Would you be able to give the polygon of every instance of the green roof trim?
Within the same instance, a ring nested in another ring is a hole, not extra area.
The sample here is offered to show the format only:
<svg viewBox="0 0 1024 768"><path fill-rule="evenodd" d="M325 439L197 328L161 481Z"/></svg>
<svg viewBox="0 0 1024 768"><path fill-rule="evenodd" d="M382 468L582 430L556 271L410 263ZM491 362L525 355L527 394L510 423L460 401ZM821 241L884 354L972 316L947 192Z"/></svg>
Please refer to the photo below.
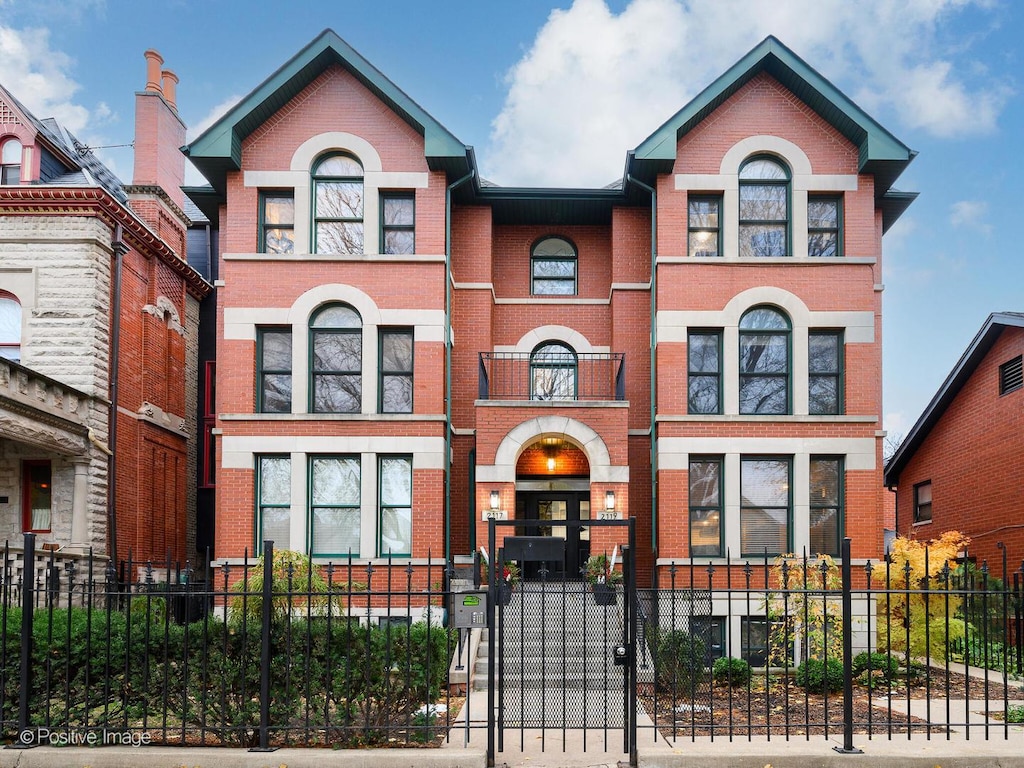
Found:
<svg viewBox="0 0 1024 768"><path fill-rule="evenodd" d="M778 81L859 148L859 171L873 173L879 182L876 186L876 197L880 200L888 193L893 182L900 175L916 154L866 113L837 88L773 36L769 36L699 94L637 147L630 157L628 171L638 178L648 181L658 173L670 172L676 158L678 140L714 111L756 75L765 72Z"/></svg>
<svg viewBox="0 0 1024 768"><path fill-rule="evenodd" d="M227 173L241 168L241 148L243 140L325 70L335 64L343 67L424 137L426 159L431 170L444 170L450 173L467 173L470 167L468 146L461 142L391 81L336 34L333 30L327 29L276 71L201 135L182 149L215 189L224 193Z"/></svg>

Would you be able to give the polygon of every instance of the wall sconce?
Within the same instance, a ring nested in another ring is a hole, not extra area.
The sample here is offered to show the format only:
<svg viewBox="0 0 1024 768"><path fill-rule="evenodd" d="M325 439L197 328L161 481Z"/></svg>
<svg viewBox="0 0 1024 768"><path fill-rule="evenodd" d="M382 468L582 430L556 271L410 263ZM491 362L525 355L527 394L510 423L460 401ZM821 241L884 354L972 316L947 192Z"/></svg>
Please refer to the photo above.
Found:
<svg viewBox="0 0 1024 768"><path fill-rule="evenodd" d="M500 505L500 493L496 490L491 490L490 493L490 508L493 510L498 510Z"/></svg>
<svg viewBox="0 0 1024 768"><path fill-rule="evenodd" d="M606 511L614 511L615 507L615 493L611 490L606 491L605 506Z"/></svg>
<svg viewBox="0 0 1024 768"><path fill-rule="evenodd" d="M547 457L547 468L549 472L553 472L556 467L556 459L552 456Z"/></svg>

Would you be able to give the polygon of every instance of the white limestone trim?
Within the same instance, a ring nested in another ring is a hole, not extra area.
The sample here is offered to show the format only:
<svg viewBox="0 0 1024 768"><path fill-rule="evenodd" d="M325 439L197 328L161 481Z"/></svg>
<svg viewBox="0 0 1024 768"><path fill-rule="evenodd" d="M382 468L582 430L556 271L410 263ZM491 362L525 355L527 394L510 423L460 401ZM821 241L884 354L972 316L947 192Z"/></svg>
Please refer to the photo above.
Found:
<svg viewBox="0 0 1024 768"><path fill-rule="evenodd" d="M412 454L414 469L444 469L445 438L438 436L329 436L325 435L309 436L272 436L224 435L221 442L222 454L221 466L227 469L254 469L254 456L262 454L329 455L352 454Z"/></svg>
<svg viewBox="0 0 1024 768"><path fill-rule="evenodd" d="M760 437L660 437L657 446L659 471L688 470L690 455L725 455L728 463L730 454L736 457L736 472L739 472L739 455L837 455L846 457L845 470L857 470L872 471L876 468L876 438Z"/></svg>
<svg viewBox="0 0 1024 768"><path fill-rule="evenodd" d="M566 305L575 306L598 305L606 305L610 303L610 299L607 298L601 299L562 298L558 299L538 298L534 297L528 298L500 298L494 297L494 303L500 305Z"/></svg>
<svg viewBox="0 0 1024 768"><path fill-rule="evenodd" d="M750 156L758 154L769 154L777 156L787 164L794 178L798 175L808 176L814 174L808 157L798 145L783 138L771 135L756 135L742 139L735 144L723 155L720 165L720 173L724 175L730 174L736 176L742 163Z"/></svg>
<svg viewBox="0 0 1024 768"><path fill-rule="evenodd" d="M529 354L540 345L546 342L558 341L567 345L578 353L608 352L608 347L594 347L583 334L569 327L557 325L547 325L530 330L519 339L515 345L495 345L494 352L509 352Z"/></svg>
<svg viewBox="0 0 1024 768"><path fill-rule="evenodd" d="M317 157L329 151L346 151L356 155L365 172L382 172L383 168L381 159L373 145L361 137L343 131L327 132L313 136L301 144L294 152L290 162L290 170L295 171L304 171L308 175Z"/></svg>
<svg viewBox="0 0 1024 768"><path fill-rule="evenodd" d="M766 266L788 267L801 267L799 268L845 265L875 265L879 260L874 257L816 257L798 261L791 257L738 257L725 260L721 257L659 255L656 261L657 265L670 264L692 264L708 265L749 266L762 268Z"/></svg>
<svg viewBox="0 0 1024 768"><path fill-rule="evenodd" d="M299 253L282 254L272 253L229 253L222 256L225 261L232 261L245 262L251 261L316 262L371 262L394 263L444 263L446 259L443 254L383 254L375 253L353 254L321 254Z"/></svg>
<svg viewBox="0 0 1024 768"><path fill-rule="evenodd" d="M310 179L309 168L299 171L246 170L243 174L243 186L249 188L265 188L269 189L294 188L308 184Z"/></svg>
<svg viewBox="0 0 1024 768"><path fill-rule="evenodd" d="M456 282L453 280L452 284L454 289L463 290L489 290L493 292L493 283L487 282L481 282L477 283L471 282Z"/></svg>
<svg viewBox="0 0 1024 768"><path fill-rule="evenodd" d="M497 448L494 465L477 465L476 476L478 482L515 482L517 460L525 448L544 437L560 437L578 446L587 456L590 467L590 482L624 483L629 481L629 466L611 465L609 452L605 443L598 433L587 425L569 417L552 415L536 417L520 424L509 431Z"/></svg>
<svg viewBox="0 0 1024 768"><path fill-rule="evenodd" d="M651 287L649 280L648 282L634 283L621 283L613 282L611 285L611 291L649 291Z"/></svg>

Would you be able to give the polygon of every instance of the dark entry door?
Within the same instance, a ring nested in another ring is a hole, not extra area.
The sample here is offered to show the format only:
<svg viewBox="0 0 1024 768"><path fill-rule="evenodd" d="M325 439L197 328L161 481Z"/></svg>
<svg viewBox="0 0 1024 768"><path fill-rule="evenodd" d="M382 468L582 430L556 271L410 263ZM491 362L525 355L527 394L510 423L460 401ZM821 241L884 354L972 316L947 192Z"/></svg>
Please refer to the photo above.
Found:
<svg viewBox="0 0 1024 768"><path fill-rule="evenodd" d="M541 568L547 568L545 579L550 580L579 580L585 563L590 554L590 529L586 526L566 526L565 521L590 520L590 492L551 491L547 492L522 492L518 494L523 519L537 521L537 525L527 527L525 534L557 537L565 540L565 562L550 561L524 564L524 578L536 580L541 579Z"/></svg>

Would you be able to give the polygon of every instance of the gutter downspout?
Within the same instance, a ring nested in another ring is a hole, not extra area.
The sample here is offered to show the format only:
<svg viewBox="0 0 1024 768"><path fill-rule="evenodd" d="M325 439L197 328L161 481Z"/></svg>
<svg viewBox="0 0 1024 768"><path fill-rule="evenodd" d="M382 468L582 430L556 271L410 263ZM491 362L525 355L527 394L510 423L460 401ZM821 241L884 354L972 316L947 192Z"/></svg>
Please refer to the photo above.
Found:
<svg viewBox="0 0 1024 768"><path fill-rule="evenodd" d="M108 420L108 445L110 452L108 459L108 489L107 493L108 513L108 550L111 564L117 569L117 510L116 487L117 457L117 425L119 386L119 364L120 328L123 258L129 249L123 241L123 230L121 224L116 224L111 244L116 258L113 292L110 364L110 410Z"/></svg>
<svg viewBox="0 0 1024 768"><path fill-rule="evenodd" d="M652 201L651 206L651 283L650 334L651 344L650 377L650 412L652 521L652 549L656 558L658 550L658 515L659 503L658 498L656 426L657 400L656 356L657 336L656 314L657 310L657 190L627 173L626 180L637 185L650 193Z"/></svg>
<svg viewBox="0 0 1024 768"><path fill-rule="evenodd" d="M446 563L451 560L451 493L450 489L451 469L452 399L451 395L452 381L452 367L451 314L452 292L451 247L451 192L475 176L475 170L471 170L466 175L446 187L445 202L445 330L444 334L445 352L445 443L444 468L444 555Z"/></svg>

